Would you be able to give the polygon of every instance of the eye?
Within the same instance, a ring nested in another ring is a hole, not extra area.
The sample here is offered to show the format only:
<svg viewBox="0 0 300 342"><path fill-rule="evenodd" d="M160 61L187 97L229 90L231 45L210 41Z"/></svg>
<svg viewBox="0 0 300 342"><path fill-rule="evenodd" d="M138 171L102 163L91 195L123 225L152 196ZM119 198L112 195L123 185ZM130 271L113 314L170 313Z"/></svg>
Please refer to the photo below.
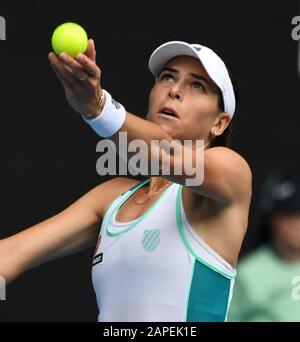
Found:
<svg viewBox="0 0 300 342"><path fill-rule="evenodd" d="M161 75L160 80L164 80L166 81L173 80L174 78L174 76L170 73L165 73Z"/></svg>
<svg viewBox="0 0 300 342"><path fill-rule="evenodd" d="M203 91L205 92L206 90L204 86L202 85L203 84L197 81L196 81L192 83L192 87L196 89L200 89L198 90Z"/></svg>

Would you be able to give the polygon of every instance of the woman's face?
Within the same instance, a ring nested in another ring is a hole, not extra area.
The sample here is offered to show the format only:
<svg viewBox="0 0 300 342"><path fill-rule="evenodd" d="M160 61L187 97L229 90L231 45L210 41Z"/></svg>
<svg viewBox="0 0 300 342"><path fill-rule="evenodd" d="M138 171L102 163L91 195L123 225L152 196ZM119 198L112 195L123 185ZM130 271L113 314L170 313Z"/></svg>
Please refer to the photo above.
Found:
<svg viewBox="0 0 300 342"><path fill-rule="evenodd" d="M156 83L151 91L149 99L149 110L147 119L159 125L174 139L182 140L187 139L191 140L202 139L208 141L216 131L220 135L225 129L229 122L229 116L221 112L218 105L218 88L210 78L202 65L197 59L186 56L180 56L169 61L161 72Z"/></svg>

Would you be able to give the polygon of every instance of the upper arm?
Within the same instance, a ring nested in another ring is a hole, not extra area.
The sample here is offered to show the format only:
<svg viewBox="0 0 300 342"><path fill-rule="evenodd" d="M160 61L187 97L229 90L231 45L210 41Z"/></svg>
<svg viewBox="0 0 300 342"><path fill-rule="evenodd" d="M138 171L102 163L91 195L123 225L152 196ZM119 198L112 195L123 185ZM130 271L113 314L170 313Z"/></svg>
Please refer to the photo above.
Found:
<svg viewBox="0 0 300 342"><path fill-rule="evenodd" d="M207 197L217 200L223 203L236 202L249 202L251 195L252 176L250 168L246 161L237 153L225 147L215 147L204 150L204 158L199 158L200 162L196 162L196 155L197 151L193 151L192 157L193 159L193 165L196 165L194 175L188 175L183 172L183 175L178 176L173 174L171 177L165 176L174 182L185 186L195 193ZM190 186L186 185L186 179L194 179L194 185ZM174 160L173 165L176 165L176 160ZM181 168L185 171L184 167Z"/></svg>
<svg viewBox="0 0 300 342"><path fill-rule="evenodd" d="M112 189L112 180L101 184L90 191L64 210L56 215L38 224L10 237L0 241L0 273L9 280L14 278L19 274L26 270L53 259L71 254L96 244L102 217L108 200L108 196L114 196L107 190Z"/></svg>
<svg viewBox="0 0 300 342"><path fill-rule="evenodd" d="M203 183L200 187L199 191L206 195L221 201L224 202L241 202L246 201L248 202L251 196L252 182L252 174L249 166L245 159L235 152L227 148L221 147L215 147L205 151L204 156L204 179Z"/></svg>
<svg viewBox="0 0 300 342"><path fill-rule="evenodd" d="M13 279L23 272L38 265L54 259L68 255L85 248L91 245L96 238L96 232L99 222L99 218L92 205L93 192L87 194L61 212L48 219L9 237L0 241L0 273L9 281Z"/></svg>

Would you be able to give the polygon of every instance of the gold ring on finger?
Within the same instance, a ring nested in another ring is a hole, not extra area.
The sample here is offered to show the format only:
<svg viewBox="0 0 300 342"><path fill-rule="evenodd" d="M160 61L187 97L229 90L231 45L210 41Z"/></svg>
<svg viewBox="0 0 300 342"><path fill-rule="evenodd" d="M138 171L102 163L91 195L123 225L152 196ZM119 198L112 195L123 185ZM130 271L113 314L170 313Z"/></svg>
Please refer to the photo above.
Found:
<svg viewBox="0 0 300 342"><path fill-rule="evenodd" d="M88 75L84 73L80 74L82 75L78 75L80 76L78 77L80 81L85 81L87 79Z"/></svg>

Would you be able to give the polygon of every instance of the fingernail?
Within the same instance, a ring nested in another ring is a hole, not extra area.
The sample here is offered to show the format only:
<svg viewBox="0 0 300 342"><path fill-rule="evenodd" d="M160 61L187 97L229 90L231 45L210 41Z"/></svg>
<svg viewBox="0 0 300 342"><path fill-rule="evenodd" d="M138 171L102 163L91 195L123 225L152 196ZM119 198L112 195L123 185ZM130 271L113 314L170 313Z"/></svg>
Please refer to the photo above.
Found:
<svg viewBox="0 0 300 342"><path fill-rule="evenodd" d="M76 56L76 60L81 61L83 60L83 54L81 53Z"/></svg>
<svg viewBox="0 0 300 342"><path fill-rule="evenodd" d="M67 57L66 53L62 52L59 56L61 59L66 60L67 58Z"/></svg>

